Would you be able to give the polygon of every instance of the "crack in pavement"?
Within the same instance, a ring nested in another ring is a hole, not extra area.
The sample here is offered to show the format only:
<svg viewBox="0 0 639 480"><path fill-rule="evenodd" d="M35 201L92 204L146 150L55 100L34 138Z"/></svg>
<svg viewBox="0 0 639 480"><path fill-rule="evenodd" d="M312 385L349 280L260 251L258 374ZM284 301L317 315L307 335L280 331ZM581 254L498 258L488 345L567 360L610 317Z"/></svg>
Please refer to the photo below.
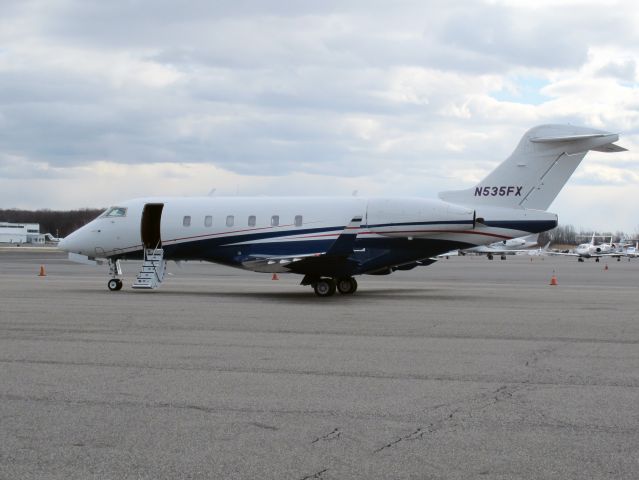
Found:
<svg viewBox="0 0 639 480"><path fill-rule="evenodd" d="M489 392L479 394L468 399L457 402L459 405L451 409L445 417L430 423L426 429L418 428L413 432L388 443L377 449L372 453L377 453L383 450L393 447L401 442L422 439L424 434L436 432L444 428L447 423L454 421L454 418L465 415L472 417L474 412L481 411L502 401L512 399L514 393L526 387L521 385L503 385L498 388ZM434 408L437 409L446 406L450 406L454 403L438 405Z"/></svg>
<svg viewBox="0 0 639 480"><path fill-rule="evenodd" d="M417 428L415 431L405 436L399 438L375 450L373 453L377 453L385 449L390 448L395 445L403 441L408 441L421 439L426 432L426 431L421 428Z"/></svg>
<svg viewBox="0 0 639 480"><path fill-rule="evenodd" d="M301 478L300 480L320 479L324 473L328 471L328 469L326 468L324 469L319 471L314 474L309 475Z"/></svg>
<svg viewBox="0 0 639 480"><path fill-rule="evenodd" d="M277 431L280 429L278 427L259 422L253 421L254 422L249 422L249 426L250 425L263 429Z"/></svg>
<svg viewBox="0 0 639 480"><path fill-rule="evenodd" d="M328 441L337 439L340 437L341 433L338 428L335 428L334 430L327 434L323 436L318 437L311 442L311 444L318 443L316 442L323 441Z"/></svg>

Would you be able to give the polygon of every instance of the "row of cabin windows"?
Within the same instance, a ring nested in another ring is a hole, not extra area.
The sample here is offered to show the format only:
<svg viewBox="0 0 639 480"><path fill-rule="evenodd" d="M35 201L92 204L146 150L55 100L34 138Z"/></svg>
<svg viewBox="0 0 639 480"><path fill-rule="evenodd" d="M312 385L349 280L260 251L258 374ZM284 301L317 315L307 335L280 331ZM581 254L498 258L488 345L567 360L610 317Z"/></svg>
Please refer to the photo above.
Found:
<svg viewBox="0 0 639 480"><path fill-rule="evenodd" d="M204 217L204 227L211 227L213 223L213 218L210 214ZM299 228L303 223L303 219L302 215L296 215L294 219L294 225ZM235 218L232 214L226 217L226 226L230 227L234 226ZM248 217L248 227L256 227L256 215L252 215ZM279 215L273 215L271 218L270 225L276 227L274 226L279 226L280 218L279 220ZM188 228L191 224L191 216L183 216L183 226Z"/></svg>

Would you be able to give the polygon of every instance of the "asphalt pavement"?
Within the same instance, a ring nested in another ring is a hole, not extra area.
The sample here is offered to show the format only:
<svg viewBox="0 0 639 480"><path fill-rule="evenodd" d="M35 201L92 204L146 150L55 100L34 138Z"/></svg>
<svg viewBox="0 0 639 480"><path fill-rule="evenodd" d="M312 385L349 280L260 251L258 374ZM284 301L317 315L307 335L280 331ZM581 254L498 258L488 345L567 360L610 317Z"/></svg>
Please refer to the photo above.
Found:
<svg viewBox="0 0 639 480"><path fill-rule="evenodd" d="M61 252L12 248L0 250L0 479L350 479L452 479L639 478L639 261L578 262L572 258L509 257L506 261L462 256L386 277L360 277L356 295L319 298L295 276L258 274L204 263L169 264L169 275L159 291L133 291L130 287L140 263L124 263L125 285L121 292L107 291L107 268L70 264ZM548 285L554 272L559 285ZM38 277L41 264L48 275Z"/></svg>

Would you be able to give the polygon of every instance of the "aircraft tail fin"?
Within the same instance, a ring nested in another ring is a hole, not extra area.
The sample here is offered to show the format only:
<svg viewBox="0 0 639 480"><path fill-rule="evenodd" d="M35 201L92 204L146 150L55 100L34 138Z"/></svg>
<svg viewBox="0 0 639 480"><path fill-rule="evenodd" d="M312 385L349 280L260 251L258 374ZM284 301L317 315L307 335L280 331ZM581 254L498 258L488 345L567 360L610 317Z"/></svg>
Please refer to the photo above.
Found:
<svg viewBox="0 0 639 480"><path fill-rule="evenodd" d="M470 189L442 192L438 195L443 201L469 206L494 206L510 208L522 208L546 210L550 205L583 159L587 152L591 150L603 152L619 152L627 150L613 143L619 139L619 135L589 128L564 125L543 125L532 128L525 133L513 153L483 180Z"/></svg>

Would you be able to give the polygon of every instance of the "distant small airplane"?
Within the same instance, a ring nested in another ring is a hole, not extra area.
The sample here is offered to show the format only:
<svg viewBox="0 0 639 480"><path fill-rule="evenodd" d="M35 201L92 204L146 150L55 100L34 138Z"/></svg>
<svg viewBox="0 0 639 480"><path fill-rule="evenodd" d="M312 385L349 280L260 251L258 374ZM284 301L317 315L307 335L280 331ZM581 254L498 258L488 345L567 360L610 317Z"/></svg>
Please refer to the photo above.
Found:
<svg viewBox="0 0 639 480"><path fill-rule="evenodd" d="M628 246L625 250L625 255L629 258L635 258L639 257L639 242L636 242L634 246Z"/></svg>
<svg viewBox="0 0 639 480"><path fill-rule="evenodd" d="M543 247L540 246L539 248L535 249L534 248L522 251L520 254L524 254L530 256L546 256L549 252L549 247L551 242L547 242Z"/></svg>
<svg viewBox="0 0 639 480"><path fill-rule="evenodd" d="M628 260L639 257L639 241L635 240L635 244L627 243L633 240L620 240L619 246L619 250L622 256L628 258Z"/></svg>
<svg viewBox="0 0 639 480"><path fill-rule="evenodd" d="M599 262L601 257L616 257L618 258L624 255L620 248L620 245L612 242L612 236L604 236L593 234L589 243L583 243L578 245L573 252L550 252L551 255L564 256L570 256L577 257L578 262L584 262L584 259L594 258L596 262ZM602 242L604 243L595 244L595 238L610 238L610 243Z"/></svg>
<svg viewBox="0 0 639 480"><path fill-rule="evenodd" d="M514 255L518 253L526 253L533 247L538 246L538 233L493 243L488 245L475 247L469 249L459 250L460 254L464 255L468 253L482 254L486 254L489 260L493 260L494 255L499 255L502 260L506 260L506 255Z"/></svg>
<svg viewBox="0 0 639 480"><path fill-rule="evenodd" d="M164 278L167 260L204 260L259 272L300 274L302 285L311 285L318 296L325 297L335 293L352 294L357 288L356 275L384 275L433 263L429 258L454 249L464 249L549 230L557 226L557 215L545 212L588 151L617 152L626 150L615 144L619 135L589 128L558 125L541 125L526 132L512 154L484 179L470 189L439 193L439 200L415 198L365 198L354 196L339 198L303 197L163 197L129 200L112 206L97 218L61 241L58 246L69 253L69 258L87 264L105 258L109 265L109 290L122 289L120 259L143 259L142 270L131 287L142 289L156 289Z"/></svg>

